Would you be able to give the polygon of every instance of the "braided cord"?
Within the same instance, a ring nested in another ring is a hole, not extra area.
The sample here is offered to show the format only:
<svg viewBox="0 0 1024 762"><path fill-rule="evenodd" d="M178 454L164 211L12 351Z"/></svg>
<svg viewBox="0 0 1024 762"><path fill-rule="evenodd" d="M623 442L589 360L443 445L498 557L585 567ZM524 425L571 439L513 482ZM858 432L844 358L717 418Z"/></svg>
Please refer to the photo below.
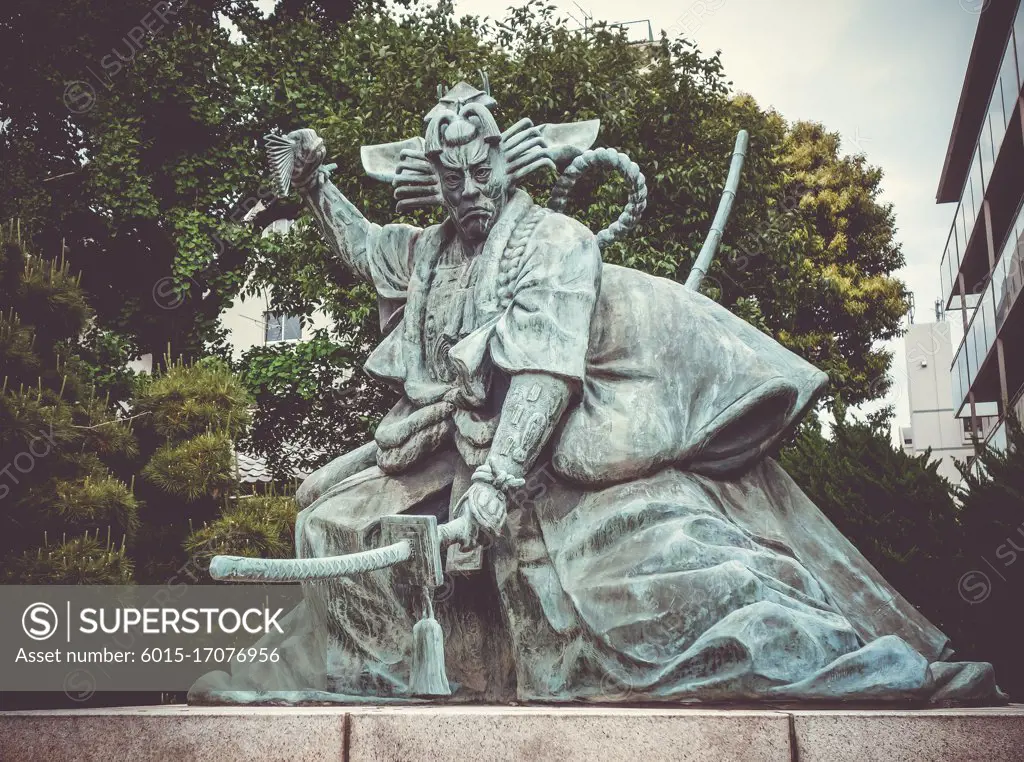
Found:
<svg viewBox="0 0 1024 762"><path fill-rule="evenodd" d="M269 559L219 555L212 559L209 570L212 578L219 580L246 582L266 582L281 583L336 579L394 566L409 559L412 553L412 545L404 540L385 547L334 557L299 559Z"/></svg>
<svg viewBox="0 0 1024 762"><path fill-rule="evenodd" d="M504 309L510 304L513 294L513 288L522 266L522 257L529 241L538 224L549 211L535 206L515 228L503 253L499 268L497 287L500 309Z"/></svg>
<svg viewBox="0 0 1024 762"><path fill-rule="evenodd" d="M548 205L550 209L561 212L565 207L569 193L583 173L595 166L603 166L618 170L626 179L630 186L629 198L623 211L617 220L597 234L597 244L601 249L630 232L638 223L647 204L647 191L645 178L638 165L625 154L610 148L585 151L570 164L554 185Z"/></svg>

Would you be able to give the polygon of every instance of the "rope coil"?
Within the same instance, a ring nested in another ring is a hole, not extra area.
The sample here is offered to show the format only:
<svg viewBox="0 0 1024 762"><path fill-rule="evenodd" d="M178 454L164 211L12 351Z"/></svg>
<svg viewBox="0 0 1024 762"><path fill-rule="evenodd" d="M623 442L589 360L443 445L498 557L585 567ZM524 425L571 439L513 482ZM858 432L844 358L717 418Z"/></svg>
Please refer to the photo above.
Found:
<svg viewBox="0 0 1024 762"><path fill-rule="evenodd" d="M597 234L598 247L603 248L629 233L638 223L647 205L647 193L646 180L638 165L625 154L612 148L588 149L573 161L559 178L552 189L548 207L557 212L563 212L570 192L580 177L591 168L601 166L617 170L624 176L630 186L630 190L627 204L617 220Z"/></svg>

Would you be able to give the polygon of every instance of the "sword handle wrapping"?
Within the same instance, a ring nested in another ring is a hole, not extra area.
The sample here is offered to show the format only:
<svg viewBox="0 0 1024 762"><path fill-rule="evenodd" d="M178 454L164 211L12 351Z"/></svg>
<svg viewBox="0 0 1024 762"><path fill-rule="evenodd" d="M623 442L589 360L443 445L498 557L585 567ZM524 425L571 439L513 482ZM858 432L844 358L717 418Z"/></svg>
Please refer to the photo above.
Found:
<svg viewBox="0 0 1024 762"><path fill-rule="evenodd" d="M212 559L209 570L212 579L222 581L272 583L294 583L336 579L400 565L410 561L406 570L416 583L432 587L442 585L440 554L443 547L454 544L469 545L473 538L472 519L466 512L456 519L438 527L433 516L402 515L385 517L381 523L383 540L389 544L382 547L345 555L315 558L287 559L272 559L219 555Z"/></svg>

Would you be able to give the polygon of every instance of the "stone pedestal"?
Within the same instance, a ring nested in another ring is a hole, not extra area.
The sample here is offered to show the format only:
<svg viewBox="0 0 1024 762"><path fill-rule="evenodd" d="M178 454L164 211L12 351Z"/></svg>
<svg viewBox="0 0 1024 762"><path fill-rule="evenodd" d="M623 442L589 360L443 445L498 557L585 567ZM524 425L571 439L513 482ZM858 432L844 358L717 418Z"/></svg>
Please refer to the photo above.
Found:
<svg viewBox="0 0 1024 762"><path fill-rule="evenodd" d="M481 707L207 708L173 706L73 711L0 712L0 759L22 762L69 760L207 760L218 762L265 760L426 761L489 762L497 760L635 762L707 762L725 760L732 762L948 762L1024 760L1024 707L945 710L814 711L779 709Z"/></svg>

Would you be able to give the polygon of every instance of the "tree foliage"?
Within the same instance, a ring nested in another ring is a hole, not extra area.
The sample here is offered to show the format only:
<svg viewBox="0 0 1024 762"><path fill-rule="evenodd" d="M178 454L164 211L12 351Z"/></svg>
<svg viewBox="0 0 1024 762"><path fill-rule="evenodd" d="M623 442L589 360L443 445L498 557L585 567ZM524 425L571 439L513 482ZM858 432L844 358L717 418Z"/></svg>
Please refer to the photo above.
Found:
<svg viewBox="0 0 1024 762"><path fill-rule="evenodd" d="M278 479L283 481L296 474L311 472L328 460L369 440L378 421L373 412L387 409L397 401L397 395L389 389L373 382L363 373L353 371L352 341L340 345L324 331L318 331L309 339L297 344L252 347L240 360L241 377L256 402L253 425L243 444L246 451L266 459Z"/></svg>
<svg viewBox="0 0 1024 762"><path fill-rule="evenodd" d="M1018 419L1011 417L1007 420L1008 446L1004 453L985 447L969 462L957 463L963 480L955 491L961 503L961 555L957 562L945 575L944 583L958 591L967 636L961 646L961 658L974 658L994 662L999 682L1018 700L1024 693L1024 663L1020 660L1019 604L1024 583L1024 433Z"/></svg>
<svg viewBox="0 0 1024 762"><path fill-rule="evenodd" d="M27 249L14 226L0 233L4 259L0 279L0 368L3 375L0 398L0 555L3 578L60 583L103 583L131 578L131 564L124 551L138 525L138 503L127 484L117 478L111 468L138 451L128 426L111 414L105 402L69 368L69 346L85 328L91 315L77 280L61 254L49 260Z"/></svg>
<svg viewBox="0 0 1024 762"><path fill-rule="evenodd" d="M294 529L296 514L293 501L283 496L254 494L240 497L225 509L217 519L190 534L185 545L186 551L205 568L209 559L218 554L269 557L293 557L295 552Z"/></svg>
<svg viewBox="0 0 1024 762"><path fill-rule="evenodd" d="M217 518L226 502L237 492L237 473L233 448L249 427L249 398L239 380L221 360L210 358L199 362L165 361L166 370L153 377L141 377L132 405L135 434L139 442L140 456L132 466L138 476L134 487L143 504L139 514L143 522L132 550L138 555L139 580L159 582L168 578L188 560L184 544L192 531Z"/></svg>
<svg viewBox="0 0 1024 762"><path fill-rule="evenodd" d="M272 496L239 502L234 447L250 426L249 398L242 383L221 360L209 359L194 363L168 360L159 375L133 378L124 408L96 395L94 381L115 378L92 364L89 322L93 321L77 277L61 257L48 260L27 250L13 228L0 237L4 257L0 280L0 366L5 374L0 399L0 564L4 582L67 584L117 584L164 581L189 562L188 552L210 538L219 549L280 551L289 531L282 526L295 511L291 498ZM263 543L247 537L232 545L232 534L223 531L234 522L243 524Z"/></svg>

